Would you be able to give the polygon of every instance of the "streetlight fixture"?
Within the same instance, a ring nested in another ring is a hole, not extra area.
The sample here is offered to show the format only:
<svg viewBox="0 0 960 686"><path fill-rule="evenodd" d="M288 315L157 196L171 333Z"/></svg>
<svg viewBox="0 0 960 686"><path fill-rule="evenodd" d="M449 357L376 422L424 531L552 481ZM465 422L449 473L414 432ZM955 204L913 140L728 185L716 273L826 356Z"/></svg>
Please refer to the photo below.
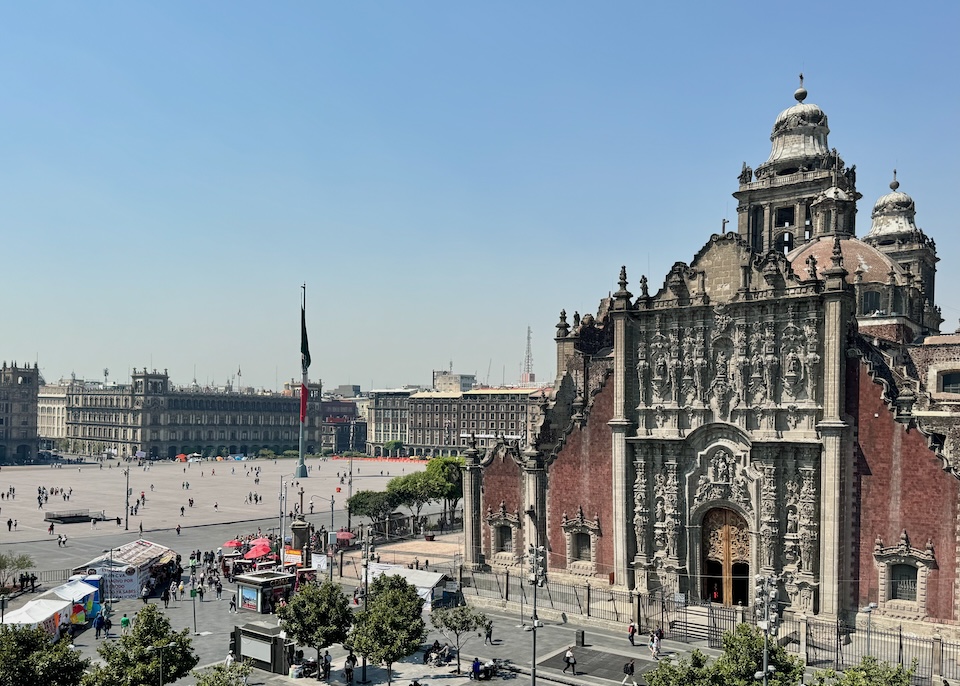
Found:
<svg viewBox="0 0 960 686"><path fill-rule="evenodd" d="M103 550L102 552L109 555L109 563L110 561L107 580L107 590L108 596L103 604L106 608L106 616L110 615L112 611L113 597L113 585L112 581L113 577L113 556L114 548L107 550Z"/></svg>
<svg viewBox="0 0 960 686"><path fill-rule="evenodd" d="M362 566L364 573L364 580L363 607L365 613L367 609L368 581L369 577L370 541L372 534L372 527L368 523L364 537L364 558L362 562ZM362 655L361 683L364 684L368 683L366 672L367 664L366 656Z"/></svg>
<svg viewBox="0 0 960 686"><path fill-rule="evenodd" d="M867 657L871 655L871 623L872 613L878 606L876 602L871 602L861 611L867 613L867 630L866 653Z"/></svg>
<svg viewBox="0 0 960 686"><path fill-rule="evenodd" d="M130 497L131 491L129 483L130 477L130 467L128 462L128 465L124 472L126 479L125 506L125 513L124 518L125 524L124 529L129 531Z"/></svg>
<svg viewBox="0 0 960 686"><path fill-rule="evenodd" d="M764 641L762 670L755 673L755 679L762 680L763 686L768 686L768 676L776 671L775 667L769 664L769 637L777 635L779 617L777 611L777 579L773 576L756 575L756 604L757 626L763 630Z"/></svg>
<svg viewBox="0 0 960 686"><path fill-rule="evenodd" d="M533 587L532 612L532 625L530 629L532 636L531 686L536 686L536 642L537 630L540 625L537 613L537 588L544 585L546 581L546 551L545 546L540 545L537 514L535 509L532 505L525 511L532 523L535 533L534 537L535 543L529 546L529 554L531 566L529 580Z"/></svg>
<svg viewBox="0 0 960 686"><path fill-rule="evenodd" d="M149 646L146 648L146 652L151 654L154 652L159 652L160 670L160 686L164 686L163 659L163 653L164 649L169 648L176 647L176 643L170 642L166 644L157 646Z"/></svg>

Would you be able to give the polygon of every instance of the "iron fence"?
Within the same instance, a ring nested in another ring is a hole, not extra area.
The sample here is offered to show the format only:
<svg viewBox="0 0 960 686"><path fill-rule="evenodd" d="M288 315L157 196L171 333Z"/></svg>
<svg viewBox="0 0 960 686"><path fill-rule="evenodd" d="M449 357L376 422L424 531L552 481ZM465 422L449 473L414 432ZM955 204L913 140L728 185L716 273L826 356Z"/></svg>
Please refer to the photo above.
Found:
<svg viewBox="0 0 960 686"><path fill-rule="evenodd" d="M946 642L942 642L940 655L941 665L941 675L945 678L953 680L960 680L960 644L955 644Z"/></svg>

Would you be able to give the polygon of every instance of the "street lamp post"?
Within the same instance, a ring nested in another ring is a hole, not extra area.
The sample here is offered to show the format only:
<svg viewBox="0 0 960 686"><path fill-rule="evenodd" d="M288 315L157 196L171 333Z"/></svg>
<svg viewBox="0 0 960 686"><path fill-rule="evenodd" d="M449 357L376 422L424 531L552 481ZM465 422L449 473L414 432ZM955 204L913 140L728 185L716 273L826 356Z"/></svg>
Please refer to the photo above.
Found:
<svg viewBox="0 0 960 686"><path fill-rule="evenodd" d="M329 577L331 582L333 582L334 546L330 539L335 536L334 523L334 505L335 503L334 496L331 495L330 501L331 513L331 523L330 532L328 535L328 549L329 553L328 557Z"/></svg>
<svg viewBox="0 0 960 686"><path fill-rule="evenodd" d="M871 656L871 624L872 612L878 607L877 603L871 602L863 610L863 612L867 613L867 628L866 655Z"/></svg>
<svg viewBox="0 0 960 686"><path fill-rule="evenodd" d="M164 686L163 659L163 651L167 648L171 648L176 646L175 642L170 642L164 645L154 646L148 646L145 651L149 653L157 652L159 653L160 679L160 686Z"/></svg>
<svg viewBox="0 0 960 686"><path fill-rule="evenodd" d="M534 537L535 543L529 547L530 562L531 566L530 573L530 582L533 587L532 612L532 625L531 629L532 641L531 678L530 682L531 686L536 686L536 666L537 662L536 655L536 642L537 630L540 625L537 613L537 589L546 582L546 561L545 546L540 546L539 533L536 510L531 505L526 512L532 523L535 532Z"/></svg>
<svg viewBox="0 0 960 686"><path fill-rule="evenodd" d="M363 597L363 607L365 613L367 609L368 582L369 574L369 561L370 557L369 546L370 539L372 535L372 527L367 524L364 540L364 558L362 564L364 572L363 586L364 590ZM366 656L362 655L361 683L365 684L368 683L366 674L367 664Z"/></svg>
<svg viewBox="0 0 960 686"><path fill-rule="evenodd" d="M352 447L351 444L351 454L348 459L349 463L349 472L347 484L348 486L347 511L348 522L347 523L347 529L351 531L352 523L352 515L349 504L352 493L353 462Z"/></svg>
<svg viewBox="0 0 960 686"><path fill-rule="evenodd" d="M126 481L125 508L125 530L129 530L130 496L130 487L129 483L130 473L130 468L129 463L125 471Z"/></svg>
<svg viewBox="0 0 960 686"><path fill-rule="evenodd" d="M756 602L757 626L763 630L764 640L762 671L755 672L755 679L762 680L763 686L768 686L769 674L775 672L775 668L769 664L769 636L777 636L778 622L779 618L777 612L777 579L772 576L765 577L759 574L756 578Z"/></svg>
<svg viewBox="0 0 960 686"><path fill-rule="evenodd" d="M104 604L107 608L106 612L106 616L110 615L112 611L113 593L112 594L113 561L113 548L107 550L103 550L103 553L109 553L109 562L110 562L107 580L107 590L108 596Z"/></svg>

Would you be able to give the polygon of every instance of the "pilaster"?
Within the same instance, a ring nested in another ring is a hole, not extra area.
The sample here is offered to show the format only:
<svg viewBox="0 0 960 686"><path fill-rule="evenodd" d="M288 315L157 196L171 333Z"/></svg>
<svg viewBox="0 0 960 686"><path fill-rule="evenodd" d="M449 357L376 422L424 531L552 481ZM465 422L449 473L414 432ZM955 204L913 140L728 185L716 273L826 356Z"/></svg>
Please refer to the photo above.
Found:
<svg viewBox="0 0 960 686"><path fill-rule="evenodd" d="M481 488L482 470L480 464L480 454L476 447L476 440L472 438L470 446L464 455L465 463L463 469L464 525L464 565L470 569L477 569L483 566L484 562L482 551L481 526Z"/></svg>

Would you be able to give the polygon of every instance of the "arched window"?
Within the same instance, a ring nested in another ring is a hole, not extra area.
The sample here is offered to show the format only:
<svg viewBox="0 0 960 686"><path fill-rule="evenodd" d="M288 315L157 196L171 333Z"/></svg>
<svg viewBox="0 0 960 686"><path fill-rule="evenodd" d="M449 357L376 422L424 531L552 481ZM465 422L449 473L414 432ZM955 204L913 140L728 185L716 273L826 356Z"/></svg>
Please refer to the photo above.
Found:
<svg viewBox="0 0 960 686"><path fill-rule="evenodd" d="M870 315L880 310L881 294L877 291L865 291L862 295L862 301L861 314Z"/></svg>
<svg viewBox="0 0 960 686"><path fill-rule="evenodd" d="M776 250L784 254L788 253L793 249L795 241L794 233L788 232L783 232L777 236L776 243Z"/></svg>

